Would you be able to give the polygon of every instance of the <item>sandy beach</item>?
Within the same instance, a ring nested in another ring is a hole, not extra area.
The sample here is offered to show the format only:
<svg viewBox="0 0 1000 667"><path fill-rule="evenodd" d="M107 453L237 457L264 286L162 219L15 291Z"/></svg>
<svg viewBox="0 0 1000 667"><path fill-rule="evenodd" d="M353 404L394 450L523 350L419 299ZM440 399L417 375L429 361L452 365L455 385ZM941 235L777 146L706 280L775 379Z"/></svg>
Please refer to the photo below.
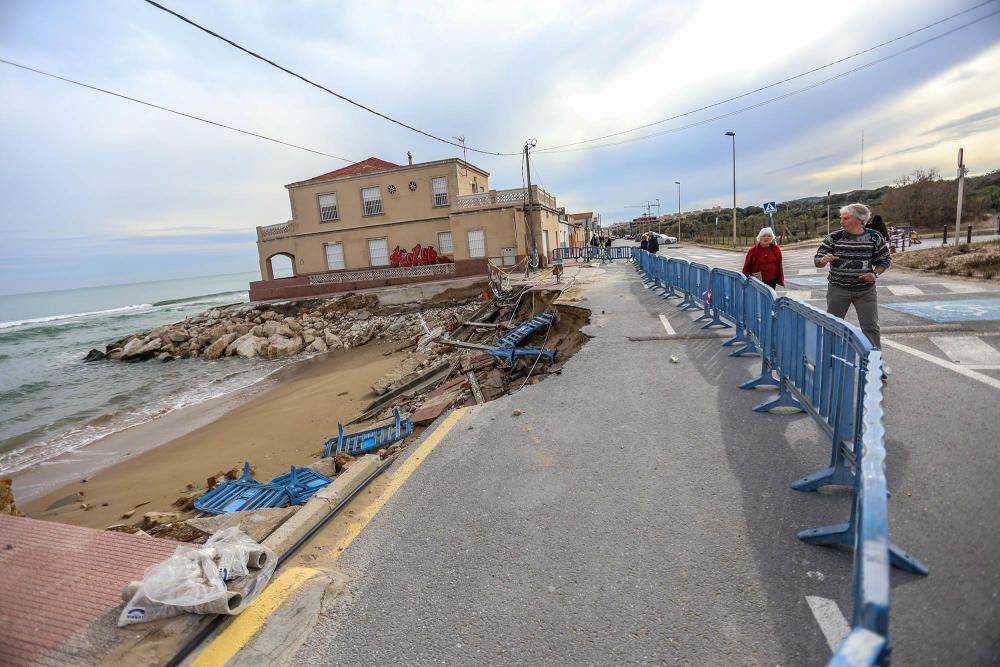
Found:
<svg viewBox="0 0 1000 667"><path fill-rule="evenodd" d="M188 491L188 483L204 490L208 477L250 461L256 468L257 479L266 480L287 471L290 465L305 465L320 456L326 439L337 434L337 420L347 422L361 412L360 408L375 397L370 385L394 367L407 353L392 353L399 343L371 344L303 361L275 375L264 390L222 400L212 405L181 409L169 417L117 434L112 447L128 457L123 461L92 474L81 474L78 479L17 506L30 517L101 529L117 523L137 523L147 511L175 511L170 503ZM137 507L134 516L126 520L121 515Z"/></svg>

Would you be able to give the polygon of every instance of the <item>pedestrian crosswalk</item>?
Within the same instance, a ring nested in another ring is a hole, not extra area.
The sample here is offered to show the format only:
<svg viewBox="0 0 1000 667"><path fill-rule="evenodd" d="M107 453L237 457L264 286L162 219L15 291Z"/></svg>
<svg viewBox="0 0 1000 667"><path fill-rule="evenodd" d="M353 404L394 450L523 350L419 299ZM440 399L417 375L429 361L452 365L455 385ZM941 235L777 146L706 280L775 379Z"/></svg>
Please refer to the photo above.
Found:
<svg viewBox="0 0 1000 667"><path fill-rule="evenodd" d="M929 338L952 362L959 363L968 368L985 370L990 369L1000 369L1000 351L980 336L934 336Z"/></svg>

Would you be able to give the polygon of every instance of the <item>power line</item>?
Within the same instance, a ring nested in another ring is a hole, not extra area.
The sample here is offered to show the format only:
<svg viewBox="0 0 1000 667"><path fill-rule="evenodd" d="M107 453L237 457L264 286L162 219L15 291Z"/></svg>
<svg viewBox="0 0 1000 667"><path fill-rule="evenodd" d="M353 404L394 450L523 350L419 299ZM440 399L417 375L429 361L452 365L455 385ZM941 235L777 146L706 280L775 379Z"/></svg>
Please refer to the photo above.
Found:
<svg viewBox="0 0 1000 667"><path fill-rule="evenodd" d="M237 49L278 69L350 104L390 122L437 141L477 153L496 156L516 156L520 153L505 153L472 148L443 138L391 117L332 90L269 59L203 26L179 13L172 10L152 0L144 0L149 4L214 37L229 44Z"/></svg>
<svg viewBox="0 0 1000 667"><path fill-rule="evenodd" d="M593 138L540 149L536 152L542 153L565 151L558 150L615 137L645 129L687 116L731 102L809 75L845 62L941 24L991 3L996 0L987 0L965 10L956 13L871 47L809 70L737 95L678 114L642 125ZM916 45L921 45L994 15L990 14ZM616 145L622 141L603 145ZM896 54L904 53L911 49L907 49ZM659 136L657 133L645 136ZM871 64L883 61L878 60Z"/></svg>
<svg viewBox="0 0 1000 667"><path fill-rule="evenodd" d="M980 22L1000 13L1000 9L910 46L894 53L801 88L731 111L685 125L628 139L591 146L558 149L554 147L546 149L538 149L537 154L551 154L592 150L639 141L681 131L733 116L743 112L759 108L826 84L894 58ZM718 105L714 104L673 117L677 118Z"/></svg>
<svg viewBox="0 0 1000 667"><path fill-rule="evenodd" d="M15 67L85 88L103 93L187 118L278 144L351 163L356 161L294 144L196 116L92 85L60 76L25 65L0 58L0 62Z"/></svg>

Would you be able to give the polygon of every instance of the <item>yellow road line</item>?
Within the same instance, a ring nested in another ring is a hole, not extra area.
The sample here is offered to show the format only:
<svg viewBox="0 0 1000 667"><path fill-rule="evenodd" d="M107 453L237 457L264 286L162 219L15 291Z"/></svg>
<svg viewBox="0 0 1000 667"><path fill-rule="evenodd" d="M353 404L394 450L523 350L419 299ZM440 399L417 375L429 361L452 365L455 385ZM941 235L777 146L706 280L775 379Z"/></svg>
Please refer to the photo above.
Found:
<svg viewBox="0 0 1000 667"><path fill-rule="evenodd" d="M451 429L457 424L468 408L460 408L453 411L421 444L404 462L392 476L387 486L381 495L358 515L357 520L348 530L347 534L336 544L332 554L334 560L360 533L424 460Z"/></svg>
<svg viewBox="0 0 1000 667"><path fill-rule="evenodd" d="M255 636L270 615L294 593L304 582L321 571L311 568L294 567L282 572L247 609L242 612L191 663L191 667L213 667L223 665L231 659ZM358 515L357 520L349 529L347 534L337 544L332 556L334 560L353 541L445 436L458 422L468 408L460 408L453 411L407 458L391 478L383 493Z"/></svg>
<svg viewBox="0 0 1000 667"><path fill-rule="evenodd" d="M321 571L313 568L294 567L284 571L269 584L256 600L227 626L224 631L193 660L190 667L211 667L223 665L236 655L262 627L270 615L294 593L301 585Z"/></svg>

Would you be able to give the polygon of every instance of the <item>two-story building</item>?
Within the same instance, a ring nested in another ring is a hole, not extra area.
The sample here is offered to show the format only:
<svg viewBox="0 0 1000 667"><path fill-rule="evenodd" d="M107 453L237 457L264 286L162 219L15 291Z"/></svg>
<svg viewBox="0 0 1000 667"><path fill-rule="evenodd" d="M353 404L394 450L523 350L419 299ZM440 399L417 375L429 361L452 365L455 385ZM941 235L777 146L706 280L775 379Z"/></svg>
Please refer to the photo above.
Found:
<svg viewBox="0 0 1000 667"><path fill-rule="evenodd" d="M491 191L488 172L457 158L401 166L374 157L331 172L287 185L293 219L277 225L257 227L257 243L262 281L250 283L251 300L288 298L373 287L487 274L488 263L511 266L527 256L533 244L542 263L564 237L555 198L538 187ZM271 260L280 254L290 258L294 276L275 280Z"/></svg>

